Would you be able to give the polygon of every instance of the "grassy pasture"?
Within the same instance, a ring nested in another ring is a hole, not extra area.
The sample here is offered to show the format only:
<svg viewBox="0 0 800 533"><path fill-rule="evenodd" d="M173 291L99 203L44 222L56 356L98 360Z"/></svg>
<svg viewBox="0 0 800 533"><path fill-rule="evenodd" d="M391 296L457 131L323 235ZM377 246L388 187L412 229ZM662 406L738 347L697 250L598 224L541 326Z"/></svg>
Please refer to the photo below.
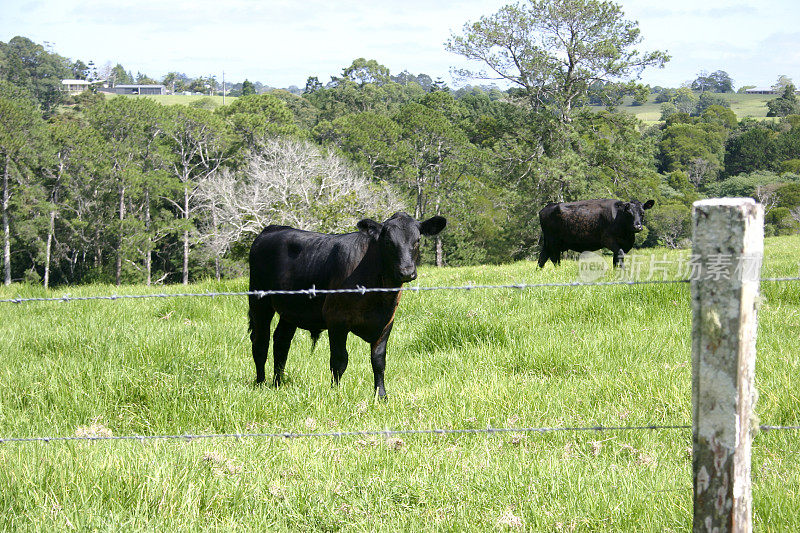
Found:
<svg viewBox="0 0 800 533"><path fill-rule="evenodd" d="M389 345L387 376L388 403L374 402L367 344L350 336L350 364L339 389L330 388L325 334L312 355L308 333L296 335L287 365L288 383L280 389L254 388L244 298L187 298L0 305L0 436L262 432L321 432L381 429L691 424L690 299L687 284L637 286L408 293L403 296ZM116 442L0 443L0 530L161 530L480 531L511 528L532 531L685 531L691 528L691 434L689 429L623 432L377 437ZM762 424L800 425L800 282L764 283L760 313L757 411ZM800 432L759 433L753 442L754 523L758 531L800 531ZM421 270L420 285L575 281L578 265L570 261L540 270L533 263ZM764 276L797 276L800 265L800 236L767 239ZM94 285L47 292L27 285L0 289L0 297L140 293L147 288ZM246 280L195 283L191 291L245 290ZM689 251L655 251L676 261ZM646 261L652 249L636 253Z"/></svg>
<svg viewBox="0 0 800 533"><path fill-rule="evenodd" d="M223 97L220 95L207 96L209 95L144 95L140 96L122 95L110 95L106 97L114 98L119 96L150 99L163 105L188 105L200 101L207 101L211 107L218 107L223 105ZM238 97L225 96L225 105L232 103Z"/></svg>
<svg viewBox="0 0 800 533"><path fill-rule="evenodd" d="M767 111L766 102L777 97L777 95L756 95L732 93L725 93L719 95L729 101L731 110L741 119L749 117L766 120L775 120L766 117ZM655 102L655 95L651 95L646 103L641 106L631 106L631 98L626 97L623 104L616 109L632 114L649 125L659 122L661 114L661 104ZM208 101L210 106L217 107L222 106L222 96L180 95L147 95L141 97L151 99L165 105L188 105L199 100ZM236 97L227 96L224 103L229 104L236 100ZM598 111L602 110L604 106L590 106L593 110Z"/></svg>
<svg viewBox="0 0 800 533"><path fill-rule="evenodd" d="M754 118L764 120L775 120L766 116L768 111L766 102L777 97L777 95L759 95L731 93L718 94L730 102L730 108L740 120L744 118ZM650 95L648 101L640 106L631 106L631 97L626 97L623 104L617 110L632 114L649 126L660 121L662 103L655 103L655 95ZM591 106L594 111L602 110L603 106Z"/></svg>

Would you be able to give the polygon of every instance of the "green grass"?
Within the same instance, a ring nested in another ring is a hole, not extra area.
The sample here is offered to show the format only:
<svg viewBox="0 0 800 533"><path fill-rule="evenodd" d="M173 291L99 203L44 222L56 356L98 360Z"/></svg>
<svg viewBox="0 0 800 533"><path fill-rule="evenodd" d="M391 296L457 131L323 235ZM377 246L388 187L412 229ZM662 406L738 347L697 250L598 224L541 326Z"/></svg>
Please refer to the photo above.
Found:
<svg viewBox="0 0 800 533"><path fill-rule="evenodd" d="M752 118L764 120L776 120L767 116L768 109L765 103L777 97L777 95L761 95L730 93L718 94L730 103L730 107L739 120L746 118ZM651 125L660 121L662 104L655 102L655 95L651 95L646 103L640 106L631 106L631 97L626 97L623 104L616 109L635 115L646 124ZM603 106L590 106L594 111L602 110Z"/></svg>
<svg viewBox="0 0 800 533"><path fill-rule="evenodd" d="M286 386L254 388L244 298L226 297L14 304L0 304L0 436L64 436L111 431L114 435L238 432L321 432L378 429L677 424L691 423L690 287L675 285L408 293L403 296L389 345L387 377L388 403L374 402L367 344L350 336L350 364L339 389L331 389L325 334L312 355L308 333L297 333L289 356ZM123 441L0 444L0 530L158 530L485 531L518 526L528 531L685 531L691 528L691 433L687 430L629 432L422 436L294 439ZM800 348L800 282L763 283L756 382L760 392L757 410L762 424L800 424ZM761 531L800 531L800 448L797 431L758 433L753 446L754 526ZM567 260L558 268L538 269L534 263L421 270L420 285L575 281L578 265ZM798 276L800 237L768 238L764 276ZM86 286L50 291L22 285L0 289L0 298L37 295L139 293L146 287ZM245 290L246 280L195 283L192 291ZM655 251L674 260L689 251Z"/></svg>
<svg viewBox="0 0 800 533"><path fill-rule="evenodd" d="M204 95L144 95L140 96L120 95L107 95L112 98L118 96L147 98L155 101L163 105L188 105L200 101L209 102L208 106L215 107L223 106L223 97L216 95L212 96ZM225 96L225 106L236 100L237 97Z"/></svg>

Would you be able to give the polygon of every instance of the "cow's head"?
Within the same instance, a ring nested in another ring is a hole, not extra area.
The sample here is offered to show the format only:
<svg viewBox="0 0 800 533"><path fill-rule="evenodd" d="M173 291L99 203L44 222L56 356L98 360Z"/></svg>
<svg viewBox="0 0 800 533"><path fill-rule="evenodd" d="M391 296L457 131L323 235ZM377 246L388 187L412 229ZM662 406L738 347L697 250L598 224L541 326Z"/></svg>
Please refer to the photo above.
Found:
<svg viewBox="0 0 800 533"><path fill-rule="evenodd" d="M420 223L409 215L403 212L397 212L382 224L370 219L364 219L358 222L357 226L359 230L377 242L384 267L384 275L388 277L393 281L402 283L414 280L417 276L416 266L419 259L419 243L421 235L432 236L442 231L446 225L446 218L439 216L434 216Z"/></svg>
<svg viewBox="0 0 800 533"><path fill-rule="evenodd" d="M623 214L627 219L633 231L638 233L643 230L644 216L644 210L650 209L655 204L653 199L647 201L643 204L636 200L632 200L629 202L623 204Z"/></svg>

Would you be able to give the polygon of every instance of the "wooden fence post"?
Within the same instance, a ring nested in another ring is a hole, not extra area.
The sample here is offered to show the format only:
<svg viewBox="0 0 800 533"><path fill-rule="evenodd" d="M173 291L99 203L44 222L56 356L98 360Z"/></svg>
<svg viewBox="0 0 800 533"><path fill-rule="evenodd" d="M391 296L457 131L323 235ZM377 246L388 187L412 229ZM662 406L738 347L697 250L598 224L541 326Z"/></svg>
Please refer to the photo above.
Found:
<svg viewBox="0 0 800 533"><path fill-rule="evenodd" d="M749 199L712 199L695 202L693 208L693 264L700 265L690 274L693 312L692 344L693 464L693 531L707 533L752 532L751 475L751 423L756 396L754 384L755 352L757 321L756 308L763 251L763 208Z"/></svg>

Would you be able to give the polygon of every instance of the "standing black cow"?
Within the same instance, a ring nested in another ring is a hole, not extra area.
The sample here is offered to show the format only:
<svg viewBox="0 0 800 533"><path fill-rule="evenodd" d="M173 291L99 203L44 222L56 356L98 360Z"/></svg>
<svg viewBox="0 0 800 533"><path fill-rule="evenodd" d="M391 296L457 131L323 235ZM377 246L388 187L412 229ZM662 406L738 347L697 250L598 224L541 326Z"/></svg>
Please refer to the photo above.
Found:
<svg viewBox="0 0 800 533"><path fill-rule="evenodd" d="M604 247L613 251L613 266L623 266L623 256L634 246L635 234L643 229L644 210L650 209L654 204L654 200L649 200L643 204L635 200L628 202L610 199L595 199L574 202L550 203L539 212L542 231L541 248L538 263L542 268L549 258L555 265L560 262L562 252L568 250L580 252L597 250Z"/></svg>
<svg viewBox="0 0 800 533"><path fill-rule="evenodd" d="M255 240L250 251L250 290L332 289L366 287L398 288L417 277L420 235L436 235L445 228L446 219L437 215L421 223L405 213L397 212L382 224L370 219L358 221L358 232L339 235L324 234L300 230L285 226L267 226ZM268 352L271 321L276 311L280 316L273 339L274 385L280 385L291 341L297 328L309 330L315 343L322 330L328 329L330 348L330 366L333 384L338 383L348 364L346 340L349 331L371 344L371 360L374 376L374 386L380 398L385 398L384 377L386 346L401 292L343 293L324 294L310 299L307 295L249 296L249 321L257 384L265 380L264 368Z"/></svg>

